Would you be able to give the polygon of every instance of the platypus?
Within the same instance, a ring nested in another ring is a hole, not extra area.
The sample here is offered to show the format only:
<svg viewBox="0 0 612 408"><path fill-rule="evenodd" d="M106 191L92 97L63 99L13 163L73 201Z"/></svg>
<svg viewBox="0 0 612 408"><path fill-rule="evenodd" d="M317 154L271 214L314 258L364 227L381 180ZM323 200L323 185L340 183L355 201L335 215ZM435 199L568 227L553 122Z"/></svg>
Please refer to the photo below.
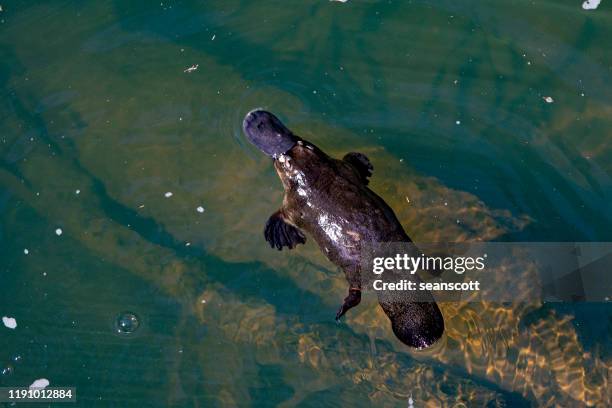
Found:
<svg viewBox="0 0 612 408"><path fill-rule="evenodd" d="M367 187L374 167L364 154L353 152L346 154L341 161L330 157L315 145L294 134L272 113L257 108L245 115L242 128L248 140L271 159L284 187L284 198L281 207L271 215L264 227L264 237L271 247L281 250L285 248L291 249L306 242L306 234L312 237L329 260L343 270L349 285L348 294L335 315L338 321L348 310L360 304L362 287L362 248L368 244L411 241L393 211L382 198ZM379 303L390 320L393 332L406 345L421 349L431 346L442 336L444 329L443 317L431 294L419 294L419 302L410 299L410 293L378 293Z"/></svg>

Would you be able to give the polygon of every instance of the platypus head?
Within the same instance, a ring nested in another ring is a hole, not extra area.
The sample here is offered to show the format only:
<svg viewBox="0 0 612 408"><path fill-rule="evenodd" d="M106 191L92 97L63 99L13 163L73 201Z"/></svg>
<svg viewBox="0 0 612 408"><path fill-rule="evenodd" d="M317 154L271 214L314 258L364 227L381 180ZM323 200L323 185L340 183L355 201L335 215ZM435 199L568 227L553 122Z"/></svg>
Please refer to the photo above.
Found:
<svg viewBox="0 0 612 408"><path fill-rule="evenodd" d="M281 121L276 116L269 112L260 109L256 109L248 112L243 121L243 129L246 136L249 141L265 154L274 158L287 152L295 146L299 138L283 125Z"/></svg>

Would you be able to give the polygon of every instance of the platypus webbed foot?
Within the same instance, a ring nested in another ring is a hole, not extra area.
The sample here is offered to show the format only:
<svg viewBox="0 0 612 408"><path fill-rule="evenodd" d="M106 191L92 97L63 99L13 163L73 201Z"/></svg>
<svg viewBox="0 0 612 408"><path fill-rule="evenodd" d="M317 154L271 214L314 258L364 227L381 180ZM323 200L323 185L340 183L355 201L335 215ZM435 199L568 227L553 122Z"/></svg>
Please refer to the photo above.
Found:
<svg viewBox="0 0 612 408"><path fill-rule="evenodd" d="M284 219L280 211L276 211L268 220L264 229L264 237L271 247L280 250L284 247L293 248L299 244L303 244L306 242L306 238L299 229L287 223Z"/></svg>
<svg viewBox="0 0 612 408"><path fill-rule="evenodd" d="M339 309L336 315L336 322L350 309L356 306L360 303L361 299L361 289L353 289L351 288L341 307Z"/></svg>
<svg viewBox="0 0 612 408"><path fill-rule="evenodd" d="M355 152L351 152L346 154L342 159L347 162L353 166L357 170L361 177L363 182L367 185L369 182L369 178L372 174L373 170L373 166L367 156L361 153Z"/></svg>

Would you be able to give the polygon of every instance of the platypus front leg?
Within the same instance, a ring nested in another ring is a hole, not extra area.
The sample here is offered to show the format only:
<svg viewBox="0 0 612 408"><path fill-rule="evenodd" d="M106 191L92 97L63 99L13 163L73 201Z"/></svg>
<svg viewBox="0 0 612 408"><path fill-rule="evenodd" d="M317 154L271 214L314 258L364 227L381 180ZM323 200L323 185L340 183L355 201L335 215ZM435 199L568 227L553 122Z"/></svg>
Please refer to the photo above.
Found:
<svg viewBox="0 0 612 408"><path fill-rule="evenodd" d="M336 316L336 322L350 309L356 306L360 303L361 299L361 289L350 288L348 295L344 300L343 304L339 309Z"/></svg>
<svg viewBox="0 0 612 408"><path fill-rule="evenodd" d="M267 222L264 229L264 237L271 247L280 250L284 247L292 249L299 244L303 244L306 242L306 238L302 232L296 227L288 223L284 217L282 212L280 209L270 217Z"/></svg>
<svg viewBox="0 0 612 408"><path fill-rule="evenodd" d="M369 159L363 153L352 152L347 154L343 157L343 161L350 163L360 175L363 182L366 186L369 182L369 178L372 174L373 170L373 167Z"/></svg>

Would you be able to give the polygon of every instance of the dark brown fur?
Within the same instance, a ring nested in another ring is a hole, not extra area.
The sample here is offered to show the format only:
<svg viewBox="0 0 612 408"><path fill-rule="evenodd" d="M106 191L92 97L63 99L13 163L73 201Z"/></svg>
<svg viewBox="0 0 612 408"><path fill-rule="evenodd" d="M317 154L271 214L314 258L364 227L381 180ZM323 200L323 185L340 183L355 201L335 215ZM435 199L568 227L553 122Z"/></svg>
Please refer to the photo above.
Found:
<svg viewBox="0 0 612 408"><path fill-rule="evenodd" d="M410 240L392 210L384 201L364 184L358 171L350 164L342 160L333 159L311 144L303 142L286 153L284 162L275 159L274 166L285 188L285 195L281 211L284 218L290 223L305 231L312 236L329 260L344 270L351 288L361 289L360 265L361 251L361 242L397 242Z"/></svg>
<svg viewBox="0 0 612 408"><path fill-rule="evenodd" d="M399 242L411 242L392 210L379 196L367 187L367 181L363 176L363 171L346 160L339 160L331 158L315 146L305 141L300 141L290 150L273 162L285 189L285 196L279 214L285 221L312 236L328 259L343 270L349 285L349 293L338 313L337 318L359 303L362 280L361 261L362 243ZM391 321L393 330L400 340L413 347L422 348L429 346L443 334L443 322L441 314L432 297L428 302L412 302L400 293L386 293L378 293L379 303ZM419 281L417 276L413 276L413 280Z"/></svg>
<svg viewBox="0 0 612 408"><path fill-rule="evenodd" d="M284 186L285 194L282 207L270 217L264 229L264 236L271 246L280 250L284 247L291 249L306 240L302 230L312 237L329 260L342 269L349 284L348 294L336 315L337 320L360 302L362 285L362 248L367 244L399 242L411 242L391 208L380 197L367 187L368 179L373 169L367 157L359 153L349 153L341 161L331 158L315 146L293 134L276 116L264 110L256 109L244 116L243 127L247 139L267 155L274 158L274 166ZM441 337L444 329L443 317L429 292L421 293L418 300L411 291L403 292L377 291L379 303L390 320L395 334L405 344L419 348L428 347ZM414 275L409 279L418 282L418 276Z"/></svg>

